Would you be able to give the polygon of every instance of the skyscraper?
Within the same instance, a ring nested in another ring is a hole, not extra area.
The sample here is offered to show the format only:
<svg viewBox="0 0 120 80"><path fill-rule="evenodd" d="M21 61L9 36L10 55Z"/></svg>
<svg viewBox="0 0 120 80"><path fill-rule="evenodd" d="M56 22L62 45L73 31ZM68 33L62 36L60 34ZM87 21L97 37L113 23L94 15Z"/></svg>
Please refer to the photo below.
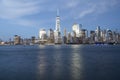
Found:
<svg viewBox="0 0 120 80"><path fill-rule="evenodd" d="M47 33L45 29L41 29L39 32L39 37L42 41L43 40L47 39Z"/></svg>
<svg viewBox="0 0 120 80"><path fill-rule="evenodd" d="M57 10L56 23L56 28L54 33L55 43L62 43L61 35L60 30L60 21L59 10Z"/></svg>
<svg viewBox="0 0 120 80"><path fill-rule="evenodd" d="M97 26L97 28L95 32L96 32L96 36L95 40L96 42L100 42L101 40L101 31L100 26Z"/></svg>
<svg viewBox="0 0 120 80"><path fill-rule="evenodd" d="M72 27L72 30L76 33L76 37L80 37L80 25L75 23Z"/></svg>
<svg viewBox="0 0 120 80"><path fill-rule="evenodd" d="M51 29L49 29L48 32L48 43L54 43L54 31Z"/></svg>
<svg viewBox="0 0 120 80"><path fill-rule="evenodd" d="M14 45L20 45L21 43L20 44L21 38L21 37L17 35L15 35L14 38Z"/></svg>
<svg viewBox="0 0 120 80"><path fill-rule="evenodd" d="M56 20L56 31L60 32L60 18L59 13L59 9L57 9L57 13Z"/></svg>

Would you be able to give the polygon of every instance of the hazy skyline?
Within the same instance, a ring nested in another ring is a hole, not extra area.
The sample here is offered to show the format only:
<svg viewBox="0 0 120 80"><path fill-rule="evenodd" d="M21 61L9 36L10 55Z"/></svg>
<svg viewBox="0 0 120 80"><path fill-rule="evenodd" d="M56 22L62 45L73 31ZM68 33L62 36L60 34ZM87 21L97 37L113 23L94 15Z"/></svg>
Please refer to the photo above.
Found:
<svg viewBox="0 0 120 80"><path fill-rule="evenodd" d="M76 0L55 0L57 1L49 0L0 0L0 38L5 39L13 38L14 35L19 35L23 37L28 37L35 36L37 37L41 28L45 28L46 30L50 28L55 29L55 20L57 12L56 12L59 7L60 12L61 24L61 30L63 33L63 29L67 27L67 31L71 31L72 27L72 26L74 23L78 23L83 25L83 28L90 30L95 30L96 28L96 26L101 26L102 29L110 29L115 30L116 28L119 32L120 30L120 1L118 0Z"/></svg>

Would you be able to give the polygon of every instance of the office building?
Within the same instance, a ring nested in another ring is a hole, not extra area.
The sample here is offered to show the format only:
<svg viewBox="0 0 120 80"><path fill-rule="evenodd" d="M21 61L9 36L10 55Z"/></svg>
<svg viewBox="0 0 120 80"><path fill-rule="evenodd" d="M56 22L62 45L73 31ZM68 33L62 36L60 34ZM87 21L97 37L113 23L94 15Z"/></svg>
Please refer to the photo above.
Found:
<svg viewBox="0 0 120 80"><path fill-rule="evenodd" d="M107 30L107 42L109 43L113 42L113 34L111 30Z"/></svg>
<svg viewBox="0 0 120 80"><path fill-rule="evenodd" d="M61 44L62 43L62 39L60 29L60 21L59 10L57 10L56 23L56 27L54 33L54 39L56 44Z"/></svg>
<svg viewBox="0 0 120 80"><path fill-rule="evenodd" d="M90 43L95 43L95 31L90 31Z"/></svg>
<svg viewBox="0 0 120 80"><path fill-rule="evenodd" d="M45 29L41 29L39 33L39 36L40 40L46 40L47 38L47 33Z"/></svg>
<svg viewBox="0 0 120 80"><path fill-rule="evenodd" d="M32 36L31 39L31 43L34 44L35 44L35 38L36 40L35 36Z"/></svg>
<svg viewBox="0 0 120 80"><path fill-rule="evenodd" d="M64 29L64 32L63 41L65 45L67 42L67 33L66 29Z"/></svg>
<svg viewBox="0 0 120 80"><path fill-rule="evenodd" d="M80 25L75 23L72 27L72 31L74 31L76 33L76 37L80 37Z"/></svg>
<svg viewBox="0 0 120 80"><path fill-rule="evenodd" d="M95 32L96 32L95 42L96 41L97 42L101 42L101 33L100 26L97 26L97 28Z"/></svg>
<svg viewBox="0 0 120 80"><path fill-rule="evenodd" d="M48 43L54 43L54 31L51 29L49 29L48 32Z"/></svg>
<svg viewBox="0 0 120 80"><path fill-rule="evenodd" d="M14 45L20 45L21 43L21 37L17 35L15 35L14 38Z"/></svg>

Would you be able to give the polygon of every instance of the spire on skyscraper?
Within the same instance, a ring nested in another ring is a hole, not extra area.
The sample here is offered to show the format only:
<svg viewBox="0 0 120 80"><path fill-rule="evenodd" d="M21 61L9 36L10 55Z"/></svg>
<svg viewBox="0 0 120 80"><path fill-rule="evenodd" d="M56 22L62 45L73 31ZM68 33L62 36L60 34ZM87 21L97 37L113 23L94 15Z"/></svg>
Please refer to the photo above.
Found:
<svg viewBox="0 0 120 80"><path fill-rule="evenodd" d="M59 9L57 9L57 16L59 16Z"/></svg>

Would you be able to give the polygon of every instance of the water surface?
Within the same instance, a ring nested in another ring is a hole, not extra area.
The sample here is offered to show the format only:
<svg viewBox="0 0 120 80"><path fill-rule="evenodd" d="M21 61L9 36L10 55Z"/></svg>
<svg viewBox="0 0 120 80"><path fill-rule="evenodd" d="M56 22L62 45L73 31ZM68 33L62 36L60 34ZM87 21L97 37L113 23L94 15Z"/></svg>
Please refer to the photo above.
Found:
<svg viewBox="0 0 120 80"><path fill-rule="evenodd" d="M56 45L54 46L0 46L0 80L120 80L120 46L118 45L73 45Z"/></svg>

